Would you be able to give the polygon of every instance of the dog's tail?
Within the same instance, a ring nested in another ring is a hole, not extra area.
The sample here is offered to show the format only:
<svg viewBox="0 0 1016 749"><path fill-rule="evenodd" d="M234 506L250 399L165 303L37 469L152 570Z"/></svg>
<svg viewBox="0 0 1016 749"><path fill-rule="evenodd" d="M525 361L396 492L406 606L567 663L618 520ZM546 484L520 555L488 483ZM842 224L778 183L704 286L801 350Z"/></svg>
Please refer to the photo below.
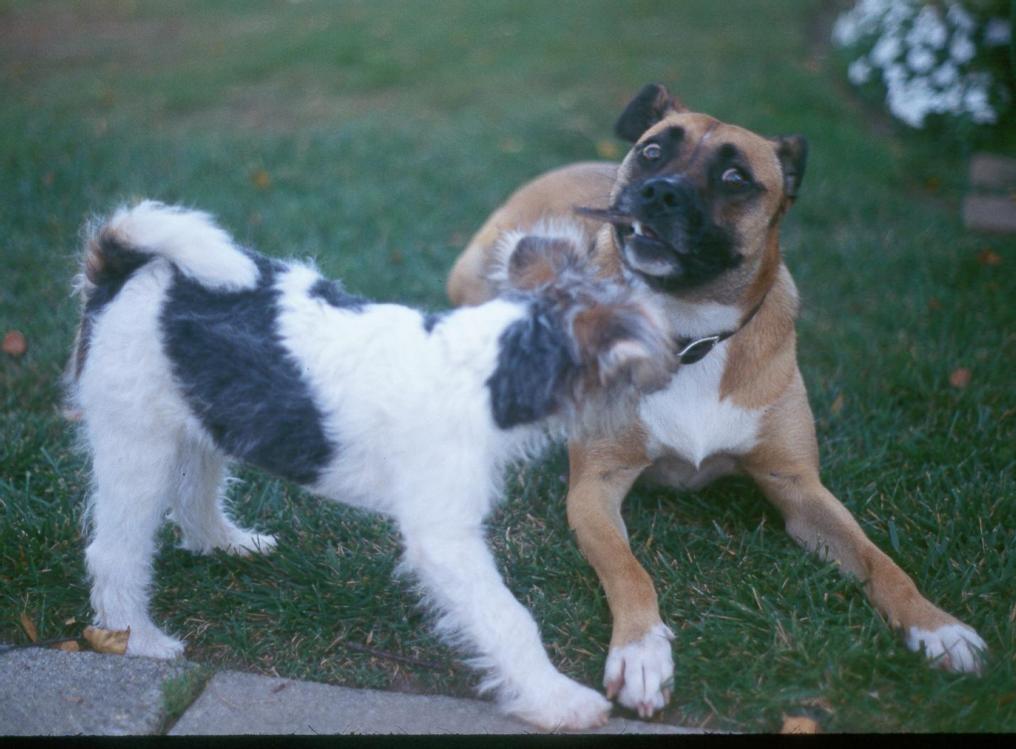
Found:
<svg viewBox="0 0 1016 749"><path fill-rule="evenodd" d="M164 257L185 275L205 286L226 291L254 287L259 275L257 265L207 213L147 200L130 207L120 207L109 219L93 221L86 226L82 270L76 284L87 301L97 288L120 283L137 268L153 256Z"/></svg>

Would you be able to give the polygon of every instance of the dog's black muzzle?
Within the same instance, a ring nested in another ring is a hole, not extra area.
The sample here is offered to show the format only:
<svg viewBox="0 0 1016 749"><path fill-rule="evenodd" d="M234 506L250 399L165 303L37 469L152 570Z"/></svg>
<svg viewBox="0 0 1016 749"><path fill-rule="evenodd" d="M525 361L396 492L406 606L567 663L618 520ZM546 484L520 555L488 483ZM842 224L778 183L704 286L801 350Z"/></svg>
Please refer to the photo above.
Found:
<svg viewBox="0 0 1016 749"><path fill-rule="evenodd" d="M698 188L681 175L653 176L627 186L621 193L611 213L625 218L612 220L618 236L618 243L625 264L658 290L675 290L699 285L714 278L727 269L736 266L740 259L727 232L710 221L706 201Z"/></svg>

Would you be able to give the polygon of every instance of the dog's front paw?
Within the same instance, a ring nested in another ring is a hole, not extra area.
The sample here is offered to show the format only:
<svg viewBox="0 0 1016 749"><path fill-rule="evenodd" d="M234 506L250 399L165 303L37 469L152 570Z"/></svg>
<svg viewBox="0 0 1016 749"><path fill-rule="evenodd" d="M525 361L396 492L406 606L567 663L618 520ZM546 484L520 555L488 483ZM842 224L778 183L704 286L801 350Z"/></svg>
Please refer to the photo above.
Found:
<svg viewBox="0 0 1016 749"><path fill-rule="evenodd" d="M601 694L562 675L558 675L553 684L512 701L505 709L512 714L546 731L566 731L600 727L606 723L612 706Z"/></svg>
<svg viewBox="0 0 1016 749"><path fill-rule="evenodd" d="M674 636L671 630L661 623L653 627L645 636L624 646L611 648L606 662L604 684L609 698L616 698L620 704L635 711L643 718L648 718L666 705L670 698L674 668L670 642Z"/></svg>
<svg viewBox="0 0 1016 749"><path fill-rule="evenodd" d="M979 635L969 626L957 622L953 624L947 624L930 631L914 626L907 631L906 643L910 650L917 652L923 648L925 654L934 664L950 671L979 673L987 650L987 645Z"/></svg>
<svg viewBox="0 0 1016 749"><path fill-rule="evenodd" d="M144 627L132 628L127 642L126 655L131 656L140 656L164 659L172 659L182 654L184 649L184 643L180 640L166 634L153 625Z"/></svg>
<svg viewBox="0 0 1016 749"><path fill-rule="evenodd" d="M236 530L230 534L228 543L223 548L227 553L242 556L248 556L255 553L265 555L271 553L277 545L277 538L273 535L256 533L252 531Z"/></svg>

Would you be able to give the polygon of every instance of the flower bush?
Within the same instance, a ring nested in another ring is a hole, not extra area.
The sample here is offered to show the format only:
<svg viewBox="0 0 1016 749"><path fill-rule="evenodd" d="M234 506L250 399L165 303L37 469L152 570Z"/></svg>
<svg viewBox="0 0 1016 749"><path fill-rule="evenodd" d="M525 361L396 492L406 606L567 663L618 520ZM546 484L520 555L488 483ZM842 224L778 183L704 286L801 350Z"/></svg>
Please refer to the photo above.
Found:
<svg viewBox="0 0 1016 749"><path fill-rule="evenodd" d="M1013 103L1013 72L1009 49L1012 35L1009 0L945 0L938 2L915 0L860 0L836 19L832 34L834 44L848 52L847 76L852 84L883 96L891 115L912 128L922 128L936 119L959 129L999 124Z"/></svg>

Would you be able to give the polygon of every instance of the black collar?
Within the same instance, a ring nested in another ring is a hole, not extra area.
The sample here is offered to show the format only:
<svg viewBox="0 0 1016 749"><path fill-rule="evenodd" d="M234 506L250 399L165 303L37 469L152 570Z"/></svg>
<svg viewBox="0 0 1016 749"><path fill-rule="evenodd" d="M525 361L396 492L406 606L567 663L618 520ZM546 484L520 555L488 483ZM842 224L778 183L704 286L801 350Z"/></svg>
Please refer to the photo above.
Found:
<svg viewBox="0 0 1016 749"><path fill-rule="evenodd" d="M719 343L729 338L744 328L756 315L767 297L768 291L742 320L736 329L727 332L696 338L685 337L674 339L678 350L677 356L681 364L692 364L701 360Z"/></svg>

